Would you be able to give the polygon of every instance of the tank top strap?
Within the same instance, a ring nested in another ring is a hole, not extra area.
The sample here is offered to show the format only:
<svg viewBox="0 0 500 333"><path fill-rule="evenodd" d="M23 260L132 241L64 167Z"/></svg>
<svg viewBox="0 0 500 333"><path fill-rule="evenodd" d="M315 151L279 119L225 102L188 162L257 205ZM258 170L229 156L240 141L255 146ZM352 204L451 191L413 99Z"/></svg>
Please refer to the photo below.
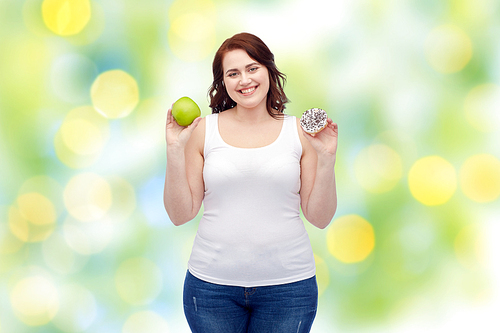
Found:
<svg viewBox="0 0 500 333"><path fill-rule="evenodd" d="M215 114L211 114L206 116L205 119L205 134L204 151L204 155L205 157L212 147L217 144L218 118L218 114L217 113Z"/></svg>
<svg viewBox="0 0 500 333"><path fill-rule="evenodd" d="M298 131L296 117L290 115L286 115L285 117L283 126L284 136L289 143L293 146L295 151L300 154L302 153L302 147L299 136L299 132Z"/></svg>
<svg viewBox="0 0 500 333"><path fill-rule="evenodd" d="M295 117L289 115L285 115L283 127L283 129L288 138L290 138L291 135L293 135L293 131L295 128Z"/></svg>

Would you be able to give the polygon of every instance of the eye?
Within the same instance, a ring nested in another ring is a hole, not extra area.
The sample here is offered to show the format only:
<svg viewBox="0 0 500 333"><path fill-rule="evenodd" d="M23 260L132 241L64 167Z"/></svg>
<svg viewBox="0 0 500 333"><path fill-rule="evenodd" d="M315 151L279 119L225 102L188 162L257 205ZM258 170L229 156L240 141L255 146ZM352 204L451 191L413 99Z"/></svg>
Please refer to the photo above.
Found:
<svg viewBox="0 0 500 333"><path fill-rule="evenodd" d="M249 69L250 72L254 72L258 70L258 67L253 67Z"/></svg>
<svg viewBox="0 0 500 333"><path fill-rule="evenodd" d="M238 74L235 72L231 72L233 73L229 73L228 76L228 77L232 78L230 77L234 77Z"/></svg>

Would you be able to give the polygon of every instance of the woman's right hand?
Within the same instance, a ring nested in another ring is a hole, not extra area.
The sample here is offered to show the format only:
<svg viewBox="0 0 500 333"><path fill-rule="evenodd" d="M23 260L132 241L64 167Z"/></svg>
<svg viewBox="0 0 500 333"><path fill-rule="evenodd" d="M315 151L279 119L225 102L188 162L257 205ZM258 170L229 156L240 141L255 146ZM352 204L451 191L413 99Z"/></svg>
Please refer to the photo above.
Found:
<svg viewBox="0 0 500 333"><path fill-rule="evenodd" d="M192 124L186 127L179 125L175 120L172 114L171 108L169 108L167 113L166 128L166 137L167 147L180 147L184 148L190 137L192 133L202 118L198 117L194 120Z"/></svg>
<svg viewBox="0 0 500 333"><path fill-rule="evenodd" d="M170 108L167 113L166 128L167 154L164 194L164 202L165 208L172 222L176 225L181 225L193 219L198 213L200 209L204 195L203 168L203 137L201 132L205 129L202 127L196 129L202 118L200 117L195 119L192 124L186 127L181 126L175 121Z"/></svg>

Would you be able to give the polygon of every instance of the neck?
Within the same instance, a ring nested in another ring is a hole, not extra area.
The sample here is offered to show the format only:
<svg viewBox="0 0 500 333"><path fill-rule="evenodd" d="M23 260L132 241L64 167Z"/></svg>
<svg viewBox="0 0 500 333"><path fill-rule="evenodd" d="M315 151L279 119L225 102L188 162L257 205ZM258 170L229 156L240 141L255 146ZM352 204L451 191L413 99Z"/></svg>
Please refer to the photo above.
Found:
<svg viewBox="0 0 500 333"><path fill-rule="evenodd" d="M237 105L235 108L235 116L237 120L248 122L257 123L268 120L271 118L266 108L266 104L253 108L245 108L241 106Z"/></svg>

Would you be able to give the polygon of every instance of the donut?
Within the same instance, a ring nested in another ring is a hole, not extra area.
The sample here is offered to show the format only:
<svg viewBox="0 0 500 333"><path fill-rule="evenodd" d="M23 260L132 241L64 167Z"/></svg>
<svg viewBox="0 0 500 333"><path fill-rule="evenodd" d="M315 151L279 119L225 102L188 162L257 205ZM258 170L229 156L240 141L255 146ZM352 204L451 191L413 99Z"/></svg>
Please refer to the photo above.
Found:
<svg viewBox="0 0 500 333"><path fill-rule="evenodd" d="M327 113L323 109L317 108L313 108L305 111L302 115L300 120L300 124L304 131L310 134L314 134L319 132L324 129L327 125L327 121L328 117Z"/></svg>

